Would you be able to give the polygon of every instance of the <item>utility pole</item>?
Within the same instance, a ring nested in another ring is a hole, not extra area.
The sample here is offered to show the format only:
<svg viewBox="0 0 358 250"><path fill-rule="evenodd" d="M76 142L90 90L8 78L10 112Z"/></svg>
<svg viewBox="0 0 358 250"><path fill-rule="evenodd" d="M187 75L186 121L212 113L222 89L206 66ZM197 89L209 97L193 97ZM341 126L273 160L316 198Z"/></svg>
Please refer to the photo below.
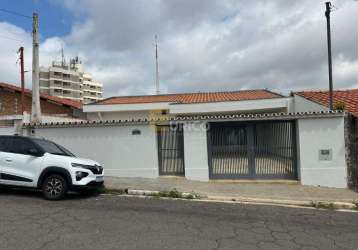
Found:
<svg viewBox="0 0 358 250"><path fill-rule="evenodd" d="M21 114L24 115L25 109L24 97L25 85L25 81L24 72L25 74L24 67L24 47L20 47L18 53L20 53L20 65L21 83Z"/></svg>
<svg viewBox="0 0 358 250"><path fill-rule="evenodd" d="M331 44L331 34L330 19L330 15L332 8L331 2L326 2L325 5L326 5L326 9L325 14L327 21L327 33L328 53L328 58L329 78L329 106L330 110L333 110L334 109L333 104L333 84L332 67L332 63Z"/></svg>
<svg viewBox="0 0 358 250"><path fill-rule="evenodd" d="M32 70L32 105L31 122L34 123L41 122L41 111L40 102L39 81L39 32L38 15L37 13L33 13L33 37Z"/></svg>
<svg viewBox="0 0 358 250"><path fill-rule="evenodd" d="M158 95L160 94L159 85L159 73L158 56L158 40L157 42L158 38L156 34L155 37L155 50L156 66L156 94Z"/></svg>

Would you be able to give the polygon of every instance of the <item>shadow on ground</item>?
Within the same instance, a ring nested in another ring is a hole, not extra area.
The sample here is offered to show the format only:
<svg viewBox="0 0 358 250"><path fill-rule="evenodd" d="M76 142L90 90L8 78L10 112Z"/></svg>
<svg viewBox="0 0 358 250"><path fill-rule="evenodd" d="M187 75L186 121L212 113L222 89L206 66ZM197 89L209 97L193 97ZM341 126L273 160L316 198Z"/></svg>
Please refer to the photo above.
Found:
<svg viewBox="0 0 358 250"><path fill-rule="evenodd" d="M43 199L43 195L42 195L41 191L32 189L17 188L7 187L0 186L0 195L6 196L10 196L29 197L39 199ZM98 196L99 195L93 192L87 192L83 191L85 192L70 192L66 195L65 200L69 200L84 199L92 198L96 196Z"/></svg>

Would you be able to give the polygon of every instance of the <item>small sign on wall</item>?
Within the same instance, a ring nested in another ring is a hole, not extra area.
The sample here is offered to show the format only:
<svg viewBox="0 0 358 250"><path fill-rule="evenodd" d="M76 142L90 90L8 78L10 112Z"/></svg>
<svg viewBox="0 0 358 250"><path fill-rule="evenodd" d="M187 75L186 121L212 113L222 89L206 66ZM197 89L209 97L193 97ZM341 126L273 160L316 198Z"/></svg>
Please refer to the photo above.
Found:
<svg viewBox="0 0 358 250"><path fill-rule="evenodd" d="M132 129L132 135L140 135L141 133L142 132L138 129L134 129L133 131Z"/></svg>
<svg viewBox="0 0 358 250"><path fill-rule="evenodd" d="M320 149L319 152L319 160L322 161L331 161L332 159L332 149Z"/></svg>

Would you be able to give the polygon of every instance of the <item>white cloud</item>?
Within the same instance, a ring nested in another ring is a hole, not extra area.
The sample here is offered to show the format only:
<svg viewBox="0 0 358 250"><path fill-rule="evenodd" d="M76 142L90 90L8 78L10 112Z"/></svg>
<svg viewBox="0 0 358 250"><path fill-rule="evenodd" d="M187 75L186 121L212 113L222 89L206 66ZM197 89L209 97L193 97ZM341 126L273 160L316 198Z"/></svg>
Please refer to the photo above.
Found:
<svg viewBox="0 0 358 250"><path fill-rule="evenodd" d="M30 49L31 47L31 34L27 33L22 29L18 27L8 23L4 22L0 22L0 28L1 32L0 41L0 74L1 78L0 81L3 82L16 83L20 81L20 66L16 63L18 58L17 52L22 45L25 49L24 52L25 64L25 68L31 71L31 58L30 60L31 53ZM30 82L29 74L25 74L28 76L26 78L27 82Z"/></svg>
<svg viewBox="0 0 358 250"><path fill-rule="evenodd" d="M324 1L305 0L301 1L281 0L272 1L264 0L255 1L231 0L169 0L135 0L131 1L119 0L98 1L94 0L67 0L63 3L75 15L85 15L74 23L70 34L65 37L56 37L45 40L41 47L41 63L45 64L52 59L59 57L61 45L65 47L66 56L80 56L87 70L99 81L105 84L106 96L125 94L154 93L155 72L154 59L154 35L159 34L161 87L163 91L175 92L257 88L269 88L283 92L307 88L327 88L327 69L326 26L324 14ZM346 88L358 85L358 51L357 46L358 36L355 25L358 21L358 2L347 0L336 0L333 4L339 8L332 13L332 26L334 65L334 80L336 88ZM14 78L14 68L0 70L7 79ZM23 33L27 46L31 46L29 34ZM13 49L8 41L3 51Z"/></svg>
<svg viewBox="0 0 358 250"><path fill-rule="evenodd" d="M18 62L19 56L17 52L21 46L24 47L24 66L26 71L25 76L25 83L27 88L31 88L32 70L32 37L30 33L16 26L5 22L1 22L0 25L1 34L0 39L0 55L1 53L0 62L1 66L0 69L1 82L12 83L18 85L20 84L20 66ZM60 56L60 52L64 42L61 38L53 37L42 42L40 49L40 65L49 65L50 62Z"/></svg>

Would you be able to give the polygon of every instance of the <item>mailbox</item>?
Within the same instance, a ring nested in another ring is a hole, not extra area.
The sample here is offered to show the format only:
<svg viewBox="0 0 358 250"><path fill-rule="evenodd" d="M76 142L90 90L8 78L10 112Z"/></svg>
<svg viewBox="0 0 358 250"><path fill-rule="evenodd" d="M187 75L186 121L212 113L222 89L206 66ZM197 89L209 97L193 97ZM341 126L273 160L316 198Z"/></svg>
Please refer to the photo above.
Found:
<svg viewBox="0 0 358 250"><path fill-rule="evenodd" d="M331 161L332 159L332 149L320 149L319 152L319 160L322 161Z"/></svg>

